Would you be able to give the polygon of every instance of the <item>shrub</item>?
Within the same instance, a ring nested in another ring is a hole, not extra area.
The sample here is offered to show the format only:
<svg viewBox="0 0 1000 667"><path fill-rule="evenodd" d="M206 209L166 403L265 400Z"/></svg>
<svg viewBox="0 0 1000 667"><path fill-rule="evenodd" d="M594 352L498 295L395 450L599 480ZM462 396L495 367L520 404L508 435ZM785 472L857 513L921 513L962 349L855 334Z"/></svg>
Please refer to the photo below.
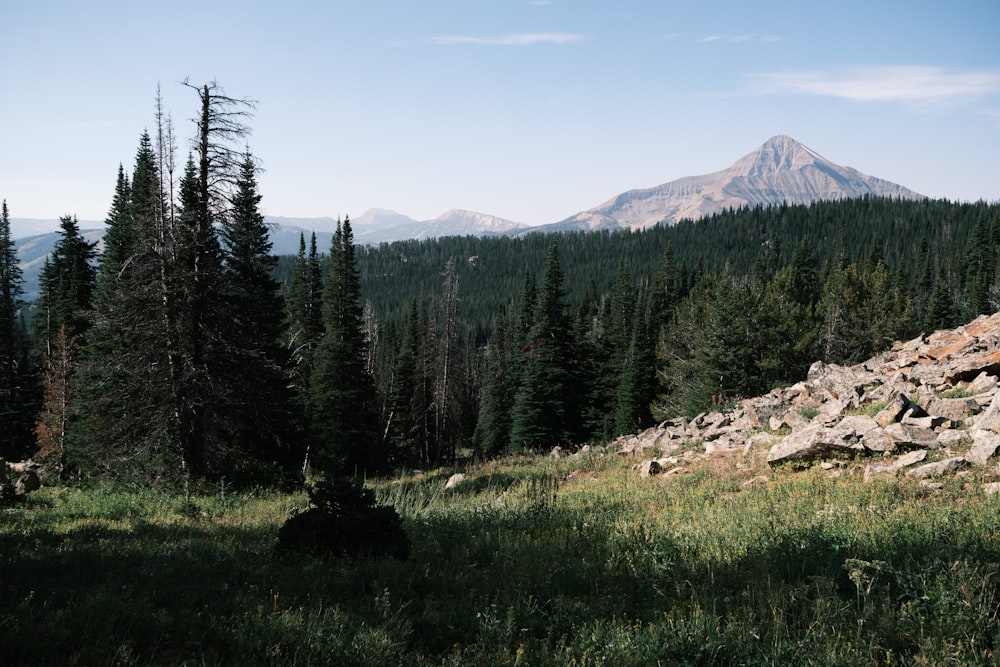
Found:
<svg viewBox="0 0 1000 667"><path fill-rule="evenodd" d="M402 526L402 520L394 508L376 505L374 493L349 480L319 483L310 490L311 508L288 519L279 530L279 549L286 551L303 551L320 555L348 555L368 557L390 556L405 561L410 555L410 541Z"/></svg>

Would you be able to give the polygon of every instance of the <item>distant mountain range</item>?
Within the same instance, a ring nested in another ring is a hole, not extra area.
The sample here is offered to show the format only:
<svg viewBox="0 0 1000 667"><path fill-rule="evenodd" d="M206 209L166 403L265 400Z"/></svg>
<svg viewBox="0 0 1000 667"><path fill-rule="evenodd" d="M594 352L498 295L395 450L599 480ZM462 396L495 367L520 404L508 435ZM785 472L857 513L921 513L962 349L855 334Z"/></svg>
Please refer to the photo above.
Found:
<svg viewBox="0 0 1000 667"><path fill-rule="evenodd" d="M529 226L487 214L453 209L432 220L419 221L397 212L374 208L351 220L356 242L370 245L401 240L471 235L476 236L519 235L530 231L551 232L567 231L641 229L657 224L674 224L683 219L698 219L731 208L784 203L795 204L869 196L917 199L925 197L900 185L831 162L814 151L786 135L777 135L726 169L706 175L686 177L651 188L632 190L618 195L604 203L559 222L538 226ZM12 235L19 250L27 299L37 295L37 278L45 259L57 240L58 220L18 219L11 219ZM300 235L316 232L319 251L327 251L338 220L331 217L295 218L267 216L275 255L292 255L298 252ZM80 226L90 240L99 240L103 233L103 222L80 221Z"/></svg>

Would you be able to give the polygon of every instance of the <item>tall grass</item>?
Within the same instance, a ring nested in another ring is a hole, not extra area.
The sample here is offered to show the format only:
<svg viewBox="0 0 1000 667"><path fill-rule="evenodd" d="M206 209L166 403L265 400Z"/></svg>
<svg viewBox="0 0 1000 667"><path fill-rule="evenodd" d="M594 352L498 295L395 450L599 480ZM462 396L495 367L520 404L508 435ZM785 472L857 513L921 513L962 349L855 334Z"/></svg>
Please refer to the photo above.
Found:
<svg viewBox="0 0 1000 667"><path fill-rule="evenodd" d="M654 665L894 665L993 664L1000 632L1000 500L980 494L981 485L955 481L934 492L906 479L864 484L857 473L834 478L824 471L768 471L768 483L743 484L764 471L758 463L708 463L666 480L639 478L628 459L591 455L566 460L516 458L468 466L464 483L444 489L452 470L440 470L372 483L379 500L398 507L414 546L409 562L274 556L278 526L306 497L271 493L178 498L136 489L43 489L23 506L0 513L0 657L7 664Z"/></svg>

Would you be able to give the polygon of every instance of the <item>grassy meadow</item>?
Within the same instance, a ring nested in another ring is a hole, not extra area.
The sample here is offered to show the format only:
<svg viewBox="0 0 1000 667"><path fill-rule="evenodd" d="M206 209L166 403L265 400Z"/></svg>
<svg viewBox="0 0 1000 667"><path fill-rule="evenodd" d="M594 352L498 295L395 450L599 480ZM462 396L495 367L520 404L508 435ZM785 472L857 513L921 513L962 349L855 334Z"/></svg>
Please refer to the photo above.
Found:
<svg viewBox="0 0 1000 667"><path fill-rule="evenodd" d="M215 492L190 499L130 488L42 488L21 505L0 511L0 662L10 665L255 664L298 665L995 665L1000 627L1000 498L984 495L973 477L953 479L934 491L909 480L862 482L860 472L767 470L761 462L717 459L667 479L641 479L631 467L635 460L597 453L561 459L512 458L465 467L466 481L445 491L452 468L372 483L381 501L398 507L414 547L409 562L275 555L277 529L289 514L308 505L306 495Z"/></svg>

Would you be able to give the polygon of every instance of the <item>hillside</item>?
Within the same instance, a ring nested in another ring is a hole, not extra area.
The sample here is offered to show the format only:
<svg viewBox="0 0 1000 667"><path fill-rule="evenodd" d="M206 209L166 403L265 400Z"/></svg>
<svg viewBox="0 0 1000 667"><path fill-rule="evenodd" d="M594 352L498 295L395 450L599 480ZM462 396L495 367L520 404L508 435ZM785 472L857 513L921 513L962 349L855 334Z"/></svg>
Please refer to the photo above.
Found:
<svg viewBox="0 0 1000 667"><path fill-rule="evenodd" d="M986 493L1000 493L1000 467L996 455L1000 445L1000 313L980 317L967 325L894 344L892 349L851 367L814 362L805 380L713 413L669 420L639 434L618 439L619 452L636 455L656 451L660 456L637 466L646 475L670 476L684 471L692 460L722 456L749 458L765 456L768 465L817 465L834 475L859 474L866 481L906 476L929 488L941 488L942 480L973 473Z"/></svg>
<svg viewBox="0 0 1000 667"><path fill-rule="evenodd" d="M276 552L276 534L285 518L305 509L305 495L256 490L235 494L223 485L186 496L142 487L45 487L6 513L0 528L0 554L8 570L0 606L13 637L4 655L11 664L65 664L68 655L79 663L404 664L547 665L754 664L837 665L992 664L1000 625L1000 547L996 460L979 431L995 439L1000 314L905 343L854 368L815 367L808 381L690 420L684 433L675 422L601 448L508 457L368 481L381 503L395 506L414 545L409 559L328 557ZM874 435L826 443L824 455L783 465L768 454L798 435L839 421L884 421L884 430L910 433L896 452L874 447ZM908 390L937 414L919 418L908 405L883 399ZM851 413L884 404L873 417ZM912 445L933 430L934 445Z"/></svg>

